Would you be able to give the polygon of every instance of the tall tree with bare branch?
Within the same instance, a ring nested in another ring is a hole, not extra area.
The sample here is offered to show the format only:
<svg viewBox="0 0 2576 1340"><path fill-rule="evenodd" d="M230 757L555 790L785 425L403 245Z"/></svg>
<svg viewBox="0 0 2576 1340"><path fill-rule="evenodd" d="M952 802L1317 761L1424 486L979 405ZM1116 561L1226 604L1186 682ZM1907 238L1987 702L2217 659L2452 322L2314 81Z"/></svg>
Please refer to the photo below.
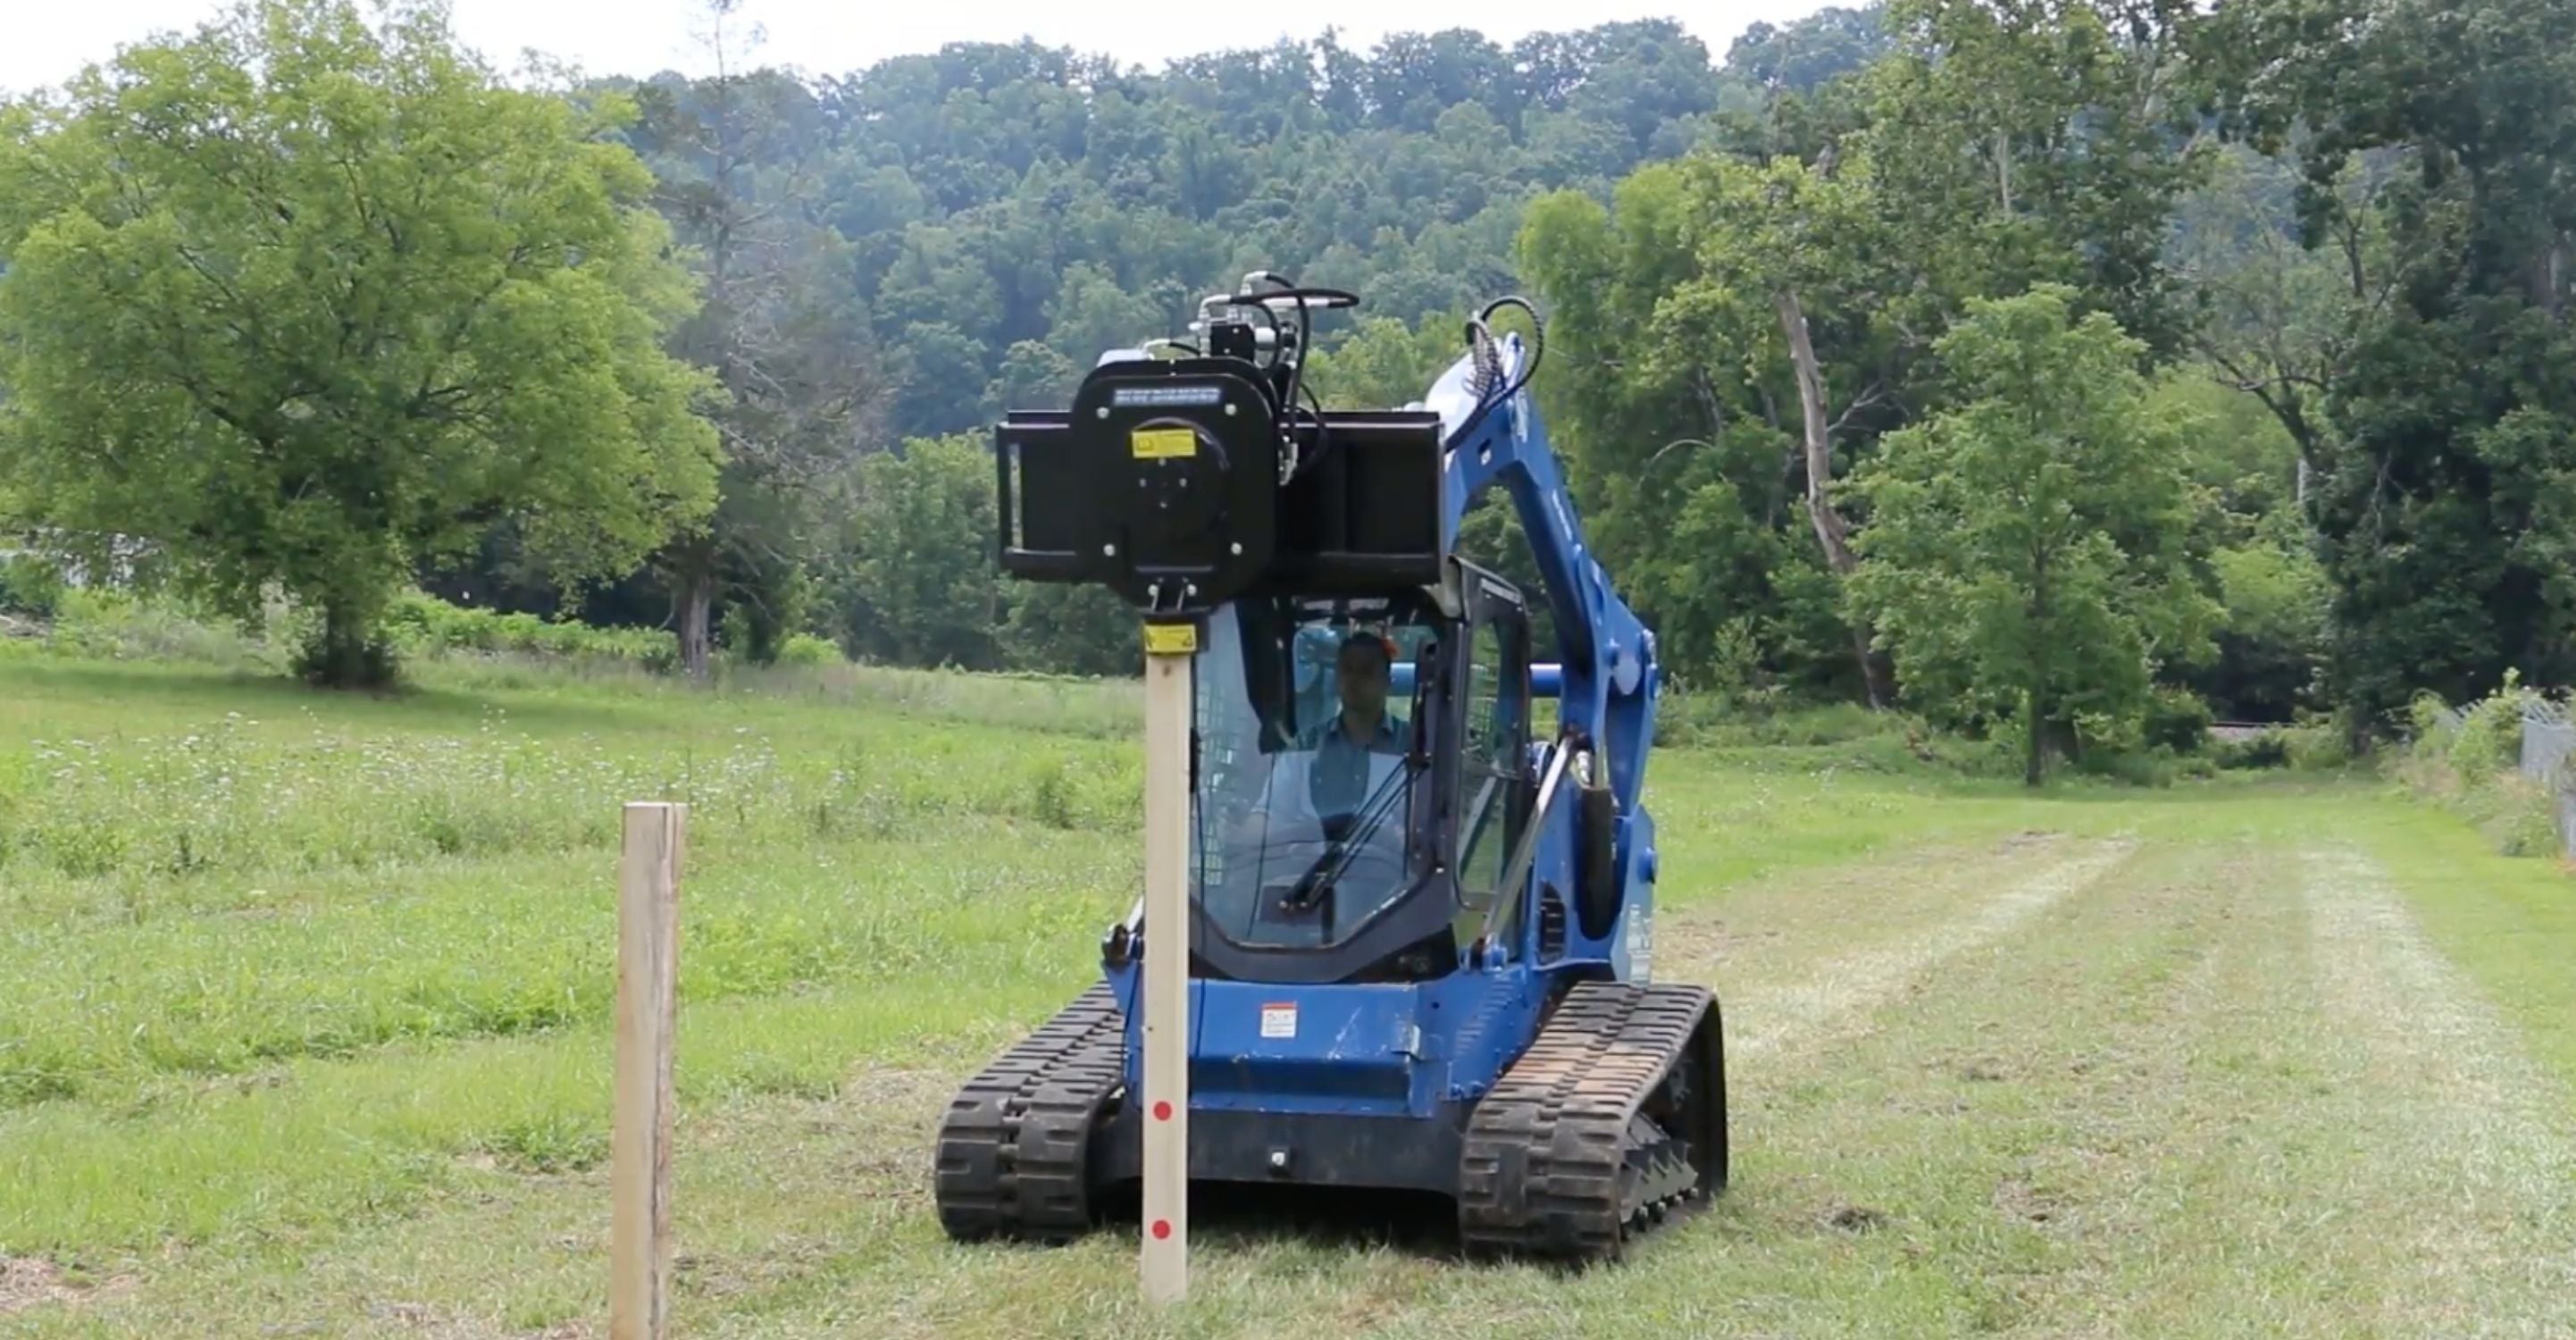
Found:
<svg viewBox="0 0 2576 1340"><path fill-rule="evenodd" d="M762 35L742 14L742 0L708 0L699 36L714 73L695 82L657 81L634 90L644 113L637 144L661 178L657 202L704 278L704 306L674 335L674 352L712 371L729 397L714 417L728 452L717 506L706 522L663 549L654 562L675 596L682 663L693 678L707 677L718 603L743 608L751 645L738 649L751 659L766 660L799 617L806 574L834 536L828 515L844 508L858 458L874 440L885 389L861 310L838 276L851 265L846 244L823 220L827 136L811 90L774 70L747 68Z"/></svg>

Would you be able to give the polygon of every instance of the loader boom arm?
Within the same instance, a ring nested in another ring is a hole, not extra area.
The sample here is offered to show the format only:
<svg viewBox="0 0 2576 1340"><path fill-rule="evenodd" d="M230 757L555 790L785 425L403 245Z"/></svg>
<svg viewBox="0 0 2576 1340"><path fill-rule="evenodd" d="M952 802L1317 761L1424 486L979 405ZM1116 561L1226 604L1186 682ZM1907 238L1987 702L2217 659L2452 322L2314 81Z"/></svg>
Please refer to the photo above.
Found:
<svg viewBox="0 0 2576 1340"><path fill-rule="evenodd" d="M1454 553L1465 510L1489 486L1506 490L1524 529L1555 625L1560 654L1559 721L1587 735L1604 760L1621 815L1636 813L1653 729L1657 668L1653 635L1614 590L1588 546L1544 425L1525 386L1516 388L1533 353L1515 334L1496 340L1501 379L1481 394L1476 355L1462 356L1434 385L1425 403L1442 417L1445 440L1443 546Z"/></svg>

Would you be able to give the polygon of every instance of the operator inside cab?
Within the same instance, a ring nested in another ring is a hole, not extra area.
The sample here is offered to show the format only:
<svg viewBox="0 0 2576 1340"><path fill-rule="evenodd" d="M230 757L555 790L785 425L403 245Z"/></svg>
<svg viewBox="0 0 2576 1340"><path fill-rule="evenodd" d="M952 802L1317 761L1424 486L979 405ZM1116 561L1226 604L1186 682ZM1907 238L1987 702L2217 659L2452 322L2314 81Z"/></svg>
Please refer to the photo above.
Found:
<svg viewBox="0 0 2576 1340"><path fill-rule="evenodd" d="M1299 748L1313 753L1308 774L1309 799L1326 838L1337 840L1345 835L1356 816L1383 779L1384 765L1372 769L1371 759L1403 755L1407 744L1387 713L1393 653L1392 641L1374 631L1356 630L1342 639L1335 658L1339 711L1310 727L1299 741Z"/></svg>
<svg viewBox="0 0 2576 1340"><path fill-rule="evenodd" d="M1195 666L1199 701L1194 717L1199 749L1194 847L1194 893L1220 933L1242 944L1279 948L1336 943L1411 887L1429 809L1420 803L1429 771L1412 766L1410 700L1396 695L1394 670L1407 659L1424 657L1436 643L1437 626L1414 612L1386 606L1354 611L1340 601L1245 599L1210 622Z"/></svg>

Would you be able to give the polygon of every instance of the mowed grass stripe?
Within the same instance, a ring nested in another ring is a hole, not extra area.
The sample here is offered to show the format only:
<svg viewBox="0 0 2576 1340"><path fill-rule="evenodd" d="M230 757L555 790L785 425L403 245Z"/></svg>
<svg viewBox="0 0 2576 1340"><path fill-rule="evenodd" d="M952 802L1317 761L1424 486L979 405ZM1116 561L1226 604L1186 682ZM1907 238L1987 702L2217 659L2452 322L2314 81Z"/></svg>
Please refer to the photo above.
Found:
<svg viewBox="0 0 2576 1340"><path fill-rule="evenodd" d="M1955 886L1974 890L1978 896L1943 919L1898 927L1870 926L1871 942L1814 963L1784 980L1759 973L1745 990L1723 980L1716 985L1727 1005L1729 1055L1755 1058L1782 1047L1823 1046L1844 1027L1866 1027L1860 1019L1876 1007L1917 987L1954 957L1998 941L2059 900L2088 888L2134 849L2131 842L2070 842L2051 844L2027 865L2003 860L1969 863ZM1885 890L1911 914L1923 910L1922 904L1902 891Z"/></svg>
<svg viewBox="0 0 2576 1340"><path fill-rule="evenodd" d="M2008 1198L2045 1219L2068 1248L2070 1264L2032 1282L2006 1332L2039 1336L2132 1335L2386 1336L2568 1333L2563 1195L2533 1195L2546 1179L2518 1178L2519 1197L2480 1198L2441 1173L2461 1153L2443 1129L2475 1087L2451 1084L2407 1032L2419 1010L2452 1015L2466 998L2392 917L2384 886L2352 883L2353 858L2247 844L2220 881L2191 899L2217 936L2164 1005L2167 1026L2119 1049L2071 1108L2083 1114L2064 1143L2039 1152ZM2529 1123L2512 1128L2519 1161L2566 1149L2566 1136ZM2506 1044L2502 1032L2450 1029L2479 1058ZM2537 1094L2523 1090L2509 1107L2528 1113Z"/></svg>
<svg viewBox="0 0 2576 1340"><path fill-rule="evenodd" d="M1858 859L1749 880L1704 897L1676 899L1679 889L1660 886L1653 966L1656 978L1709 984L1730 1005L1797 988L1833 960L1864 947L1869 938L1912 939L1964 916L1998 886L2057 867L2081 841L2068 833L2021 830L1982 841L1917 841Z"/></svg>
<svg viewBox="0 0 2576 1340"><path fill-rule="evenodd" d="M1943 1334L1991 1330L2034 1335L2512 1334L2563 1328L2564 1294L2523 1287L2485 1292L2480 1316L2446 1328L2405 1307L2426 1290L2400 1233L2418 1189L2376 1171L2403 1158L2374 1139L2355 1107L2370 1090L2337 1082L2336 1046L2351 1030L2327 1008L2309 956L2298 859L2286 848L2216 841L2164 847L2027 923L2023 934L1959 958L1907 998L1875 1012L1859 1038L1821 1053L1788 1047L1765 1059L1780 1089L1762 1083L1763 1061L1737 1071L1745 1176L1728 1208L1752 1216L1741 1238L1684 1249L1689 1269L1640 1275L1620 1306L1585 1309L1579 1333L1627 1333L1628 1300L1703 1334ZM2550 1216L2525 1205L2533 1230L2496 1243L2510 1270L2554 1272ZM1551 1317L1533 1305L1496 1323L1547 1334ZM1819 1223L1848 1234L1843 1251L1799 1252L1820 1236ZM1392 1332L1429 1335L1438 1324L1422 1320ZM1801 1178L1809 1159L1836 1178Z"/></svg>
<svg viewBox="0 0 2576 1340"><path fill-rule="evenodd" d="M2175 983L2212 948L2214 936L2167 887L2198 888L2213 860L2195 849L2145 844L2091 880L2043 902L2004 934L1953 955L1894 995L1856 1004L1842 1026L1772 1049L1731 1068L1737 1181L1712 1212L1647 1245L1628 1266L1567 1280L1539 1267L1446 1274L1421 1305L1371 1334L1434 1337L1466 1319L1469 1330L1550 1336L1951 1335L2011 1324L2031 1282L2074 1261L2016 1197L2034 1154L2062 1142L2082 1111L2085 1074L2110 1049L2136 1046L2164 1015ZM1877 933L1869 904L1846 905L1857 936ZM2007 897L2034 876L1990 880ZM1987 874L2009 864L1999 851L1981 863ZM1969 903L1961 914L1972 921L1991 903Z"/></svg>
<svg viewBox="0 0 2576 1340"><path fill-rule="evenodd" d="M2303 882L2317 981L2329 1015L2350 1119L2369 1137L2370 1173L2389 1214L2379 1230L2393 1247L2394 1286L2377 1295L2377 1321L2393 1333L2529 1335L2576 1333L2576 1095L2532 1062L2510 1027L2467 977L2432 947L2379 864L2345 847L2323 847L2306 854Z"/></svg>
<svg viewBox="0 0 2576 1340"><path fill-rule="evenodd" d="M2576 973L2568 967L2576 946L2576 887L2565 864L2550 861L2502 859L2493 854L2481 833L2447 813L2409 804L2385 802L2342 810L2328 832L2376 862L2393 880L2431 946L2475 982L2486 1001L2513 1030L2532 1060L2576 1092Z"/></svg>
<svg viewBox="0 0 2576 1340"><path fill-rule="evenodd" d="M1944 859L1954 847L1971 851L2019 832L2094 831L2123 818L2034 797L2016 786L1839 769L1787 770L1747 766L1716 751L1659 748L1649 769L1646 796L1656 827L1661 866L1656 890L1659 913L1712 912L1728 917L1747 895L1814 872L1871 871L1888 866L1880 890L1891 904L1952 868ZM1889 860L1902 854L1915 858L1910 868Z"/></svg>
<svg viewBox="0 0 2576 1340"><path fill-rule="evenodd" d="M2362 1156L2336 1103L2331 1031L2312 977L2298 859L2285 846L2242 839L2209 844L2210 873L2195 886L2167 885L2144 894L2171 901L2196 928L2204 951L2122 1033L2089 1056L2067 1097L2064 1138L2035 1150L2009 1198L2045 1221L2064 1248L2066 1266L2027 1288L2009 1331L2029 1335L2349 1335L2388 1267L2359 1226L2370 1210L2350 1174Z"/></svg>

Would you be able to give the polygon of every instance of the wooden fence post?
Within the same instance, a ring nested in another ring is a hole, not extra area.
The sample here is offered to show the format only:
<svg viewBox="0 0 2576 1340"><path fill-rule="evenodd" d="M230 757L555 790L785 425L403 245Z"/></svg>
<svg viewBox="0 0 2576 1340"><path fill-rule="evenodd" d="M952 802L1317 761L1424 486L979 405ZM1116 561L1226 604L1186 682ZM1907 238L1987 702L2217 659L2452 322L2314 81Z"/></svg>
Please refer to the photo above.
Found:
<svg viewBox="0 0 2576 1340"><path fill-rule="evenodd" d="M611 1159L612 1215L609 1326L611 1340L665 1340L673 1250L670 1239L670 1149L673 1114L673 1039L676 1017L678 883L684 850L685 804L637 802L625 805L619 899L614 1098Z"/></svg>
<svg viewBox="0 0 2576 1340"><path fill-rule="evenodd" d="M1144 739L1144 921L1142 1082L1148 1120L1142 1133L1144 1230L1140 1267L1144 1295L1154 1304L1171 1304L1186 1297L1188 1269L1189 961L1191 913L1188 888L1190 792L1188 739L1193 717L1194 625L1148 625Z"/></svg>

